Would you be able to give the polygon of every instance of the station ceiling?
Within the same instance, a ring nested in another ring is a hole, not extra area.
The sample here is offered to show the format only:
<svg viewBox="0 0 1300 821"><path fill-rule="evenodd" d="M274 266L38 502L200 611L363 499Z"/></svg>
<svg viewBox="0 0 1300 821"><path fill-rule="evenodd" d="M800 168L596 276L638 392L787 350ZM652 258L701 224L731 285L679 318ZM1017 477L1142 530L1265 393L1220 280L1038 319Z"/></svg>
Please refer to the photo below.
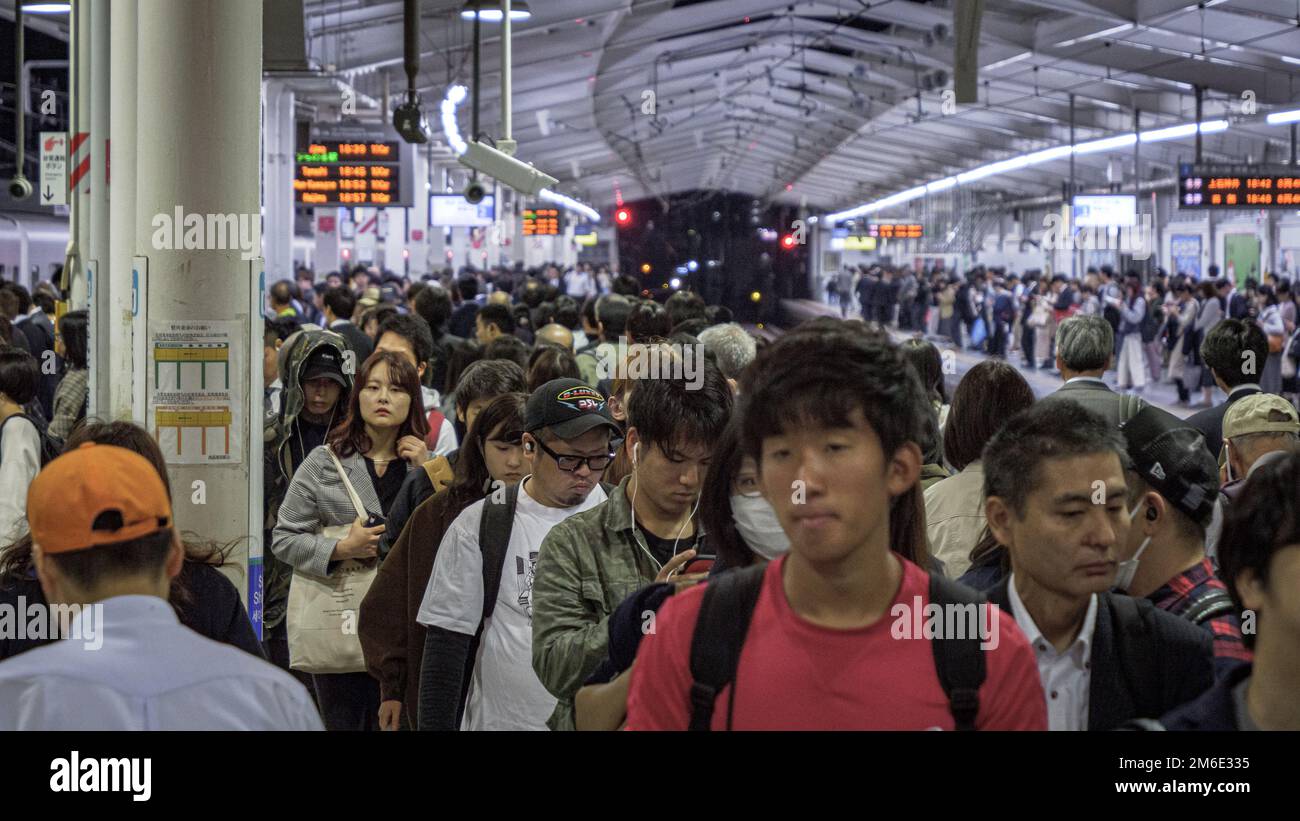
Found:
<svg viewBox="0 0 1300 821"><path fill-rule="evenodd" d="M1266 113L1300 106L1300 4L1291 0L986 0L979 38L979 103L945 107L944 91L953 87L954 0L530 0L531 18L514 24L513 121L519 156L561 180L558 189L598 206L698 189L721 189L827 210L850 206L1003 158L1069 142L1071 94L1077 142L1133 130L1136 109L1143 130L1195 121L1194 86L1204 88L1203 119L1232 119L1230 130L1202 136L1205 161L1285 161L1291 154L1290 129L1263 123ZM405 88L401 0L301 0L307 66L330 83L302 76L298 96L323 122L339 116L338 80L353 86L376 118L386 81L394 98ZM438 103L450 83L470 81L472 24L459 16L465 0L421 0L419 90L436 131ZM499 137L501 25L483 23L481 130ZM1069 164L1066 158L976 183L1027 198L1059 192ZM1193 156L1192 138L1141 145L1144 178L1168 177ZM1076 178L1084 185L1103 185L1116 162L1132 164L1131 153L1076 156ZM462 107L462 131L468 132L468 104Z"/></svg>

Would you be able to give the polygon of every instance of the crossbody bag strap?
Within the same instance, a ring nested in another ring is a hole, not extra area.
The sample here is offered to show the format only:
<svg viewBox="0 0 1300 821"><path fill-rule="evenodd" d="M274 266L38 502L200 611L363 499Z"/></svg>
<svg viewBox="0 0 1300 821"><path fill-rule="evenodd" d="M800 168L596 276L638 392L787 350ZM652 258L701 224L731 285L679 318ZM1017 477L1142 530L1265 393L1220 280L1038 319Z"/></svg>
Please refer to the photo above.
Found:
<svg viewBox="0 0 1300 821"><path fill-rule="evenodd" d="M347 491L357 516L364 521L369 515L363 503L348 478L346 471L338 458L329 445L325 445L326 449Z"/></svg>

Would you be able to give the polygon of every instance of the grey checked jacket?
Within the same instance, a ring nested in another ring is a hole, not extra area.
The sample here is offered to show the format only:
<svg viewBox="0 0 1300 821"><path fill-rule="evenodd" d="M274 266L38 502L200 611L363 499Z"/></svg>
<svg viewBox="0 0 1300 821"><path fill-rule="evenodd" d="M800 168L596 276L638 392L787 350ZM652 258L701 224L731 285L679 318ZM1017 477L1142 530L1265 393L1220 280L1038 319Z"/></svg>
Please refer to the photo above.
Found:
<svg viewBox="0 0 1300 821"><path fill-rule="evenodd" d="M331 554L338 540L327 537L317 532L322 527L350 524L358 517L346 489L327 451L327 444L312 450L295 472L285 498L279 509L271 546L272 552L280 559L299 571L324 577L328 575ZM382 510L363 458L359 453L345 458L340 458L349 480L369 513L380 514Z"/></svg>

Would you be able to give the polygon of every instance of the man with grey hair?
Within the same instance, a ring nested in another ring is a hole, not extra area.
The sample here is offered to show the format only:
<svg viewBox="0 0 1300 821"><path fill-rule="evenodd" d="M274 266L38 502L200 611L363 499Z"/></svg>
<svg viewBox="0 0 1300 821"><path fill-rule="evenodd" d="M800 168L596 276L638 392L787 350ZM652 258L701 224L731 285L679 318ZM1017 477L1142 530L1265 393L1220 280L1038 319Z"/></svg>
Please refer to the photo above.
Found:
<svg viewBox="0 0 1300 821"><path fill-rule="evenodd" d="M1146 403L1140 398L1132 395L1115 393L1102 379L1104 372L1110 368L1114 354L1114 330L1104 317L1096 315L1075 315L1064 320L1057 329L1056 365L1066 384L1042 401L1073 401L1104 417L1117 428L1143 408Z"/></svg>
<svg viewBox="0 0 1300 821"><path fill-rule="evenodd" d="M727 323L710 327L702 331L698 338L708 352L713 354L721 371L735 392L737 386L737 381L744 368L756 358L756 340L737 323Z"/></svg>

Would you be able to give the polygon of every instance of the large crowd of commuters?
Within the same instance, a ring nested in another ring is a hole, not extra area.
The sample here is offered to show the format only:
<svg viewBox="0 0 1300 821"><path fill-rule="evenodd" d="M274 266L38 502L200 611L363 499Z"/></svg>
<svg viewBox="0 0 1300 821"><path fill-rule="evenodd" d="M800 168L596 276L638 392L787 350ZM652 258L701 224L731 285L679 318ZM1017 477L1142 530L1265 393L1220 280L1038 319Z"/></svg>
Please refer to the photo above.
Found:
<svg viewBox="0 0 1300 821"><path fill-rule="evenodd" d="M1204 278L1157 269L1148 277L1131 270L1121 275L1110 265L1089 266L1081 277L1030 270L1021 275L1001 267L975 266L963 276L935 265L920 271L881 265L861 265L826 275L826 300L839 307L844 316L859 315L864 319L946 338L954 344L998 358L1018 357L1022 368L1054 371L1058 330L1066 317L1097 314L1110 323L1115 339L1114 364L1119 388L1141 394L1148 384L1169 383L1176 387L1179 405L1191 409L1211 407L1216 384L1211 367L1201 356L1201 344L1212 328L1225 318L1256 324L1269 341L1269 352L1258 364L1255 380L1266 392L1297 396L1296 362L1300 357L1297 311L1300 289L1275 273L1234 283L1211 264Z"/></svg>
<svg viewBox="0 0 1300 821"><path fill-rule="evenodd" d="M103 647L45 636L0 643L0 729L663 730L708 729L1300 729L1300 619L1300 416L1281 392L1297 318L1286 281L1200 300L1184 278L1135 282L1101 269L1077 283L979 270L964 278L876 269L832 281L847 314L858 299L863 319L811 319L766 342L688 290L656 303L632 280L601 269L548 267L444 274L416 282L364 267L316 279L310 270L271 286L264 335L265 566L260 642L232 584L218 569L229 549L177 531L165 463L152 436L129 423L89 421L67 381L85 368L85 321L61 317L49 344L66 363L49 386L49 424L34 416L46 386L32 353L0 349L0 470L8 531L0 555L0 602L102 603ZM1101 379L1114 366L1121 386L1138 388L1178 360L1187 396L1207 377L1230 398L1183 421ZM305 597L324 587L358 597L353 630L322 631ZM950 393L931 332L990 353ZM1006 358L1019 349L1032 366L1060 372L1061 390L1040 400ZM918 336L899 345L888 331L893 324ZM660 370L628 367L653 352Z"/></svg>

